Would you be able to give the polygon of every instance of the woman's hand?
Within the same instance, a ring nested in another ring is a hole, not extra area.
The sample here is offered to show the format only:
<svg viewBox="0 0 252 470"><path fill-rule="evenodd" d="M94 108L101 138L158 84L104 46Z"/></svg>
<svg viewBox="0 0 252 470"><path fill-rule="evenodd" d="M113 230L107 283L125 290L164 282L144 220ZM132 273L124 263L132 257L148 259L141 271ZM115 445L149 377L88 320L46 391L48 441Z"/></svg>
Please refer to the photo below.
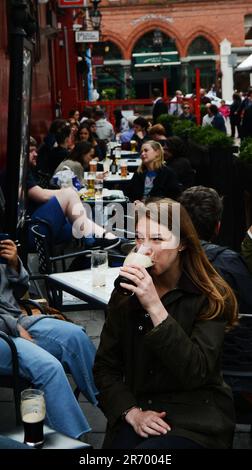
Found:
<svg viewBox="0 0 252 470"><path fill-rule="evenodd" d="M166 433L171 430L170 426L162 419L166 416L166 412L158 412L149 410L147 411L143 411L138 408L132 408L127 414L125 419L127 423L131 425L136 433L140 436L146 438L150 436L159 436Z"/></svg>
<svg viewBox="0 0 252 470"><path fill-rule="evenodd" d="M0 241L0 256L6 260L9 267L13 268L14 269L18 272L19 272L19 261L18 257L16 244L11 240L7 239L5 240Z"/></svg>
<svg viewBox="0 0 252 470"><path fill-rule="evenodd" d="M135 293L139 300L145 310L149 311L153 305L157 303L161 303L157 292L153 282L152 278L149 274L144 267L137 265L127 265L121 267L120 271L120 275L121 275L132 281L136 285L121 283L122 287L123 287L132 292Z"/></svg>
<svg viewBox="0 0 252 470"><path fill-rule="evenodd" d="M120 285L136 295L142 306L149 314L153 323L154 327L158 325L168 317L168 313L161 301L158 294L153 282L152 278L143 266L131 265L121 266L120 272L120 276L121 275L132 281L135 285L124 283L120 283Z"/></svg>
<svg viewBox="0 0 252 470"><path fill-rule="evenodd" d="M20 337L29 341L34 342L33 338L31 336L27 330L20 325L18 325L18 328L17 326L19 333Z"/></svg>

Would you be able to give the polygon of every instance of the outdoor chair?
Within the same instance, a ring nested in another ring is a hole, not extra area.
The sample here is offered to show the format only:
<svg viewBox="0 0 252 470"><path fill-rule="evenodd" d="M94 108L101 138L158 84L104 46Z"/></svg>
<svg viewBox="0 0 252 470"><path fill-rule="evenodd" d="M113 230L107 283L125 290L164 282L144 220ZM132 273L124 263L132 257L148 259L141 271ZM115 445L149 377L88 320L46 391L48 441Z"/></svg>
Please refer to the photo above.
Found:
<svg viewBox="0 0 252 470"><path fill-rule="evenodd" d="M55 249L52 238L47 236L42 233L41 226L42 221L31 227L37 252L39 265L39 273L31 273L31 280L43 280L45 285L47 298L50 306L57 308L61 311L67 311L86 310L88 305L87 303L79 303L77 299L75 304L63 302L63 292L51 286L48 277L48 275L58 272L65 272L67 268L66 262L80 256L88 261L88 258L90 258L91 250L81 250L63 254L64 246L60 248L62 253L58 255L54 255ZM79 305L76 305L77 301Z"/></svg>

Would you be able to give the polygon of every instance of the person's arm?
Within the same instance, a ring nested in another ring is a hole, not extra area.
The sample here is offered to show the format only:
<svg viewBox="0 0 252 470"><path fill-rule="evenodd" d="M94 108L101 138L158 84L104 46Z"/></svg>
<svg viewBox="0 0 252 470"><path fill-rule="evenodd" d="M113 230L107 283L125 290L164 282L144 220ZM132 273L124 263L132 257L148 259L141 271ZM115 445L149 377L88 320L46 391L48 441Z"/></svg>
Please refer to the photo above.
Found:
<svg viewBox="0 0 252 470"><path fill-rule="evenodd" d="M28 197L32 200L38 203L42 203L41 204L46 202L54 196L56 196L58 190L53 190L41 188L41 187L37 185L35 186L34 186L28 190Z"/></svg>
<svg viewBox="0 0 252 470"><path fill-rule="evenodd" d="M9 282L12 286L13 292L16 298L20 298L24 295L27 290L29 286L29 277L27 272L24 268L22 263L18 256L16 244L11 240L7 240L0 241L0 253L1 257L7 261L6 269L4 273Z"/></svg>
<svg viewBox="0 0 252 470"><path fill-rule="evenodd" d="M241 248L241 253L244 259L251 274L252 274L252 225L248 230L246 235L242 243Z"/></svg>

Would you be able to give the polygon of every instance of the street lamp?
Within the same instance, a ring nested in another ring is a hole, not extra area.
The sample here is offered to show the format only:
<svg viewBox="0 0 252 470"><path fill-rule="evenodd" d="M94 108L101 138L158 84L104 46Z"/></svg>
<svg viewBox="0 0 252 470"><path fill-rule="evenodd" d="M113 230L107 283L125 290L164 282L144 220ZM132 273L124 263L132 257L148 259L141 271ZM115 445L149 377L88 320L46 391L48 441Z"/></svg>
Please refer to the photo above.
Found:
<svg viewBox="0 0 252 470"><path fill-rule="evenodd" d="M153 43L154 47L157 51L161 52L161 49L163 45L163 38L162 33L161 31L157 29L158 30L154 30L153 35Z"/></svg>
<svg viewBox="0 0 252 470"><path fill-rule="evenodd" d="M91 2L93 5L93 6L89 13L90 19L94 30L100 30L102 15L98 8L101 1L102 0L91 0Z"/></svg>

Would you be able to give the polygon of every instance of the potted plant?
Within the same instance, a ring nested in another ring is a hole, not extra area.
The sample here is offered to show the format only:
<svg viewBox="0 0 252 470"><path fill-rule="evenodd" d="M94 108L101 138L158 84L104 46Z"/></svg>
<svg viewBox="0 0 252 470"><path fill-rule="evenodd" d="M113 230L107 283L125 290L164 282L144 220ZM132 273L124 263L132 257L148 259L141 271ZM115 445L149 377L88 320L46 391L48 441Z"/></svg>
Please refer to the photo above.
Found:
<svg viewBox="0 0 252 470"><path fill-rule="evenodd" d="M241 183L244 189L250 192L252 191L252 138L250 137L249 137L241 141L240 153L239 156L237 163L238 167L238 172Z"/></svg>

